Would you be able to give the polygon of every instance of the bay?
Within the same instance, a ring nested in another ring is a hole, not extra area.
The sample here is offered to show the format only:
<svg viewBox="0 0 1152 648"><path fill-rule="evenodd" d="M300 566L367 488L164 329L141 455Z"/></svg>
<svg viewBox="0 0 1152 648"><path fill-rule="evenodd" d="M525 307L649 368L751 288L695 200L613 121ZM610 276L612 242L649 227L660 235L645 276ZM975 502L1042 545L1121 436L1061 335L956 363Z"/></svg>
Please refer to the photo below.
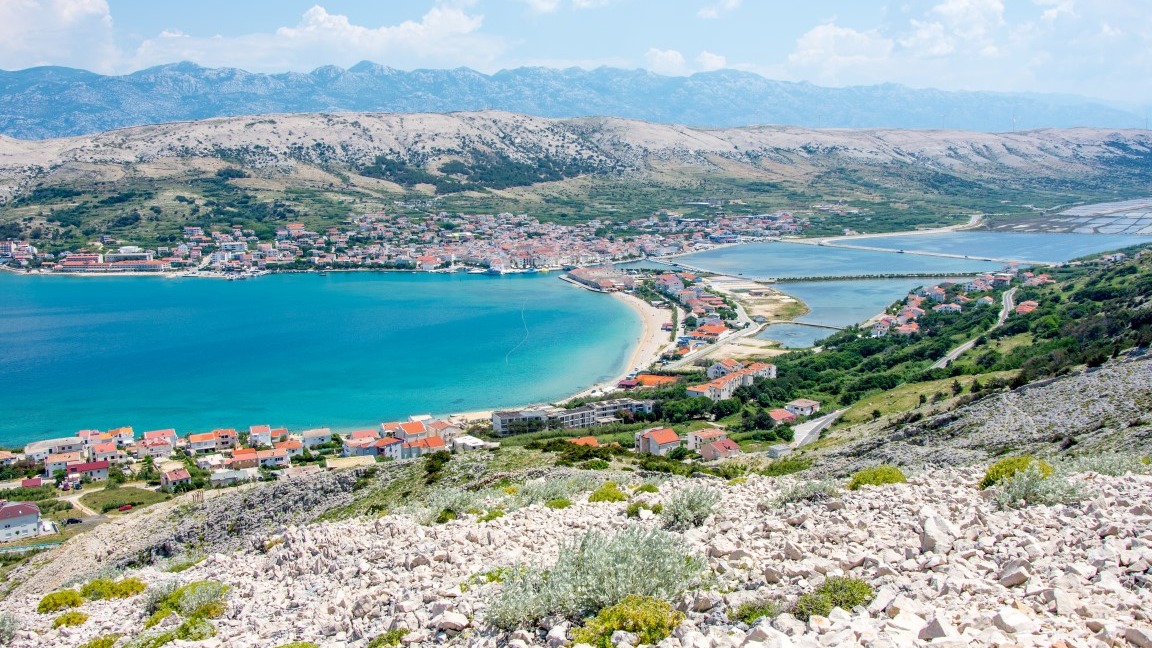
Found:
<svg viewBox="0 0 1152 648"><path fill-rule="evenodd" d="M296 429L323 426L346 430L421 413L440 414L555 400L622 373L643 329L637 315L619 300L573 287L551 275L476 276L370 272L274 275L246 281L114 277L23 277L0 272L4 316L0 321L0 446L20 446L31 440L126 425L141 430L174 427L181 433L264 423Z"/></svg>
<svg viewBox="0 0 1152 648"><path fill-rule="evenodd" d="M961 231L954 232L877 237L845 240L844 243L897 250L943 253L1010 259L1014 258L1038 261L1063 262L1091 254L1115 250L1135 245L1152 243L1152 237L1126 235L1050 233Z"/></svg>

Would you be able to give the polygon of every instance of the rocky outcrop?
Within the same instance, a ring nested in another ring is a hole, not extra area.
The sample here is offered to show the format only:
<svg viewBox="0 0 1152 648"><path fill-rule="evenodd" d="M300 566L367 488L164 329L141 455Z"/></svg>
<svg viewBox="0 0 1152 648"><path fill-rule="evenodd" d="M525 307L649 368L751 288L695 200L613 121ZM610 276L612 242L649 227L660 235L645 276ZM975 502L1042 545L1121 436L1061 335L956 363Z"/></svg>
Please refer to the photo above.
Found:
<svg viewBox="0 0 1152 648"><path fill-rule="evenodd" d="M1147 586L1152 557L1152 475L1109 477L1083 473L1072 478L1088 495L1082 504L999 511L975 486L983 470L950 467L913 476L908 483L843 492L833 499L762 508L796 480L752 477L744 483L714 485L723 493L715 514L703 526L681 534L684 553L703 557L715 577L711 585L676 602L688 617L662 645L668 648L790 646L1050 646L1145 645L1152 634L1152 591ZM130 572L151 584L214 579L233 587L228 609L216 625L220 634L202 646L277 646L295 640L355 648L391 628L409 630L403 642L410 645L559 646L566 642L571 625L559 619L509 634L487 627L484 612L502 585L482 576L496 568L555 561L562 541L591 529L613 531L631 524L658 525L659 516L642 523L624 516L625 503L590 503L579 502L561 511L530 505L484 523L470 516L441 525L423 526L407 515L290 526L265 538L264 546L218 553L179 575L147 567ZM73 646L108 629L137 634L146 616L139 599L85 603L91 621L73 629L51 630L52 615L35 614L36 596L16 594L1 605L25 624L13 646ZM787 613L749 625L732 620L732 609L743 603L768 597L785 604L834 575L859 577L875 587L875 599L863 606L801 621ZM676 479L645 497L658 502L691 482Z"/></svg>
<svg viewBox="0 0 1152 648"><path fill-rule="evenodd" d="M878 429L819 454L813 471L818 474L843 475L881 463L909 466L936 465L967 465L984 462L1009 452L1049 455L1122 451L1146 456L1152 453L1152 361L1147 355L1139 359L1109 363L1099 368L1027 385L1018 389L992 394L962 408L891 429Z"/></svg>

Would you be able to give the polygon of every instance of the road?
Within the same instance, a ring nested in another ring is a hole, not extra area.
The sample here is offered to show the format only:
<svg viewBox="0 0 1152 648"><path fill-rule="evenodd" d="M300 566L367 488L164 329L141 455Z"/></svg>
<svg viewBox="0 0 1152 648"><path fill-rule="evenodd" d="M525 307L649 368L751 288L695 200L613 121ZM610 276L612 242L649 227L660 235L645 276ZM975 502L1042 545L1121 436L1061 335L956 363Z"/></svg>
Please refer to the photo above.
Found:
<svg viewBox="0 0 1152 648"><path fill-rule="evenodd" d="M955 348L943 357L930 366L933 369L939 369L947 367L949 363L955 361L959 356L972 348L978 338L975 338L966 342ZM997 328L1005 322L1015 307L1014 300L1014 295L1017 289L1014 287L1004 293L1002 297L1002 308L997 321L989 330Z"/></svg>
<svg viewBox="0 0 1152 648"><path fill-rule="evenodd" d="M791 445L796 448L812 443L820 437L821 432L834 423L848 409L840 409L821 417L807 421L797 425L793 428L795 436Z"/></svg>

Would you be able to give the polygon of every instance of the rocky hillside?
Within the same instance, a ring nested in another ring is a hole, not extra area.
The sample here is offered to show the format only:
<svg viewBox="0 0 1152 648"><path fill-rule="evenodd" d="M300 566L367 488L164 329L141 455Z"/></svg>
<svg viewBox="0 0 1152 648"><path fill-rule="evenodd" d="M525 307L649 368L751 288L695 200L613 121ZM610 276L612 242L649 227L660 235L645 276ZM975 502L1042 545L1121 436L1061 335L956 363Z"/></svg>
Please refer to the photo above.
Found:
<svg viewBox="0 0 1152 648"><path fill-rule="evenodd" d="M671 78L641 70L520 68L487 75L468 69L403 71L365 62L347 69L327 65L310 73L256 74L236 69L210 69L187 63L159 66L123 76L104 76L80 70L50 67L0 73L0 134L32 140L92 133L126 126L234 115L318 111L429 112L504 110L548 117L610 115L641 120L717 127L772 123L822 127L938 128L942 127L1003 132L1019 128L1085 126L1140 127L1144 117L1077 97L909 89L895 84L846 88L826 88L803 83L773 81L751 73L728 70Z"/></svg>
<svg viewBox="0 0 1152 648"><path fill-rule="evenodd" d="M1152 559L1152 477L1147 475L1105 476L1085 472L1069 478L1085 499L1080 504L1001 509L976 486L983 469L938 469L914 476L907 482L806 499L794 497L796 479L752 477L741 483L708 482L720 499L703 526L675 532L660 531L665 515L626 516L627 502L587 502L587 494L573 494L570 508L522 507L485 522L470 514L441 525L426 525L410 514L299 526L263 536L259 547L215 555L179 573L151 567L124 572L157 592L208 580L228 585L224 606L209 613L216 637L172 645L266 647L306 640L320 646L359 648L395 629L407 645L563 646L581 620L553 616L513 631L492 627L493 612L518 565L550 565L578 539L594 531L610 536L630 527L652 529L645 538L659 538L709 576L672 600L683 615L659 647L711 648L775 646L1027 646L1152 645L1152 590L1146 586ZM76 646L95 637L119 634L139 638L176 630L182 615L167 616L148 634L143 629L154 594L85 602L77 609L90 617L79 626L51 628L55 613L37 614L38 595L17 594L0 605L20 623L12 647ZM797 598L838 577L858 578L872 590L859 606L807 614ZM692 485L688 479L662 483L656 492L633 494L632 503L668 505ZM751 619L744 604L769 601L778 606L777 613ZM616 647L640 644L637 635L619 630L610 641ZM603 575L607 581L627 576L616 572Z"/></svg>
<svg viewBox="0 0 1152 648"><path fill-rule="evenodd" d="M0 198L20 197L36 187L199 176L224 164L238 165L270 178L293 178L296 182L330 186L364 174L403 184L413 169L444 176L446 162L462 161L490 179L519 164L530 166L542 181L584 175L612 178L649 178L670 184L700 176L734 177L764 182L852 184L869 191L921 187L936 193L1016 182L1037 186L1092 182L1105 177L1118 186L1152 174L1152 134L1142 131L1079 129L997 134L951 131L860 130L814 130L792 127L704 129L610 118L548 119L498 112L442 114L319 114L224 118L129 128L90 136L34 142L0 138Z"/></svg>
<svg viewBox="0 0 1152 648"><path fill-rule="evenodd" d="M1152 358L1145 355L1127 361L1115 362L1064 377L1035 382L1015 390L993 393L971 404L943 414L924 416L931 406L924 406L919 421L903 424L872 424L840 433L847 439L832 437L832 448L817 454L815 473L841 476L875 464L963 466L984 463L1004 454L1024 452L1047 456L1068 453L1096 453L1122 450L1139 455L1152 455Z"/></svg>

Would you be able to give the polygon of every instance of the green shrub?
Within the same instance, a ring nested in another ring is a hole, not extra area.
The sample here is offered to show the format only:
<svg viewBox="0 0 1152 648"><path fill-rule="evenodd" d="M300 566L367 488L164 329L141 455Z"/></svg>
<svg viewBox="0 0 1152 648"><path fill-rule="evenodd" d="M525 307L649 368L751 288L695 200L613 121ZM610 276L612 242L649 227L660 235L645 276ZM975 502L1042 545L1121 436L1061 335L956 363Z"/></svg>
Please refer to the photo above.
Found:
<svg viewBox="0 0 1152 648"><path fill-rule="evenodd" d="M673 530L684 530L701 525L711 514L720 497L718 492L706 486L691 486L674 494L666 499L661 515L664 519L664 527Z"/></svg>
<svg viewBox="0 0 1152 648"><path fill-rule="evenodd" d="M696 556L686 553L681 538L660 530L629 527L611 537L591 530L580 538L563 542L556 563L549 568L519 568L511 571L487 613L487 621L497 627L509 629L535 622L548 616L559 615L575 620L589 616L606 607L619 603L630 595L648 596L663 600L670 600L702 582L707 564Z"/></svg>
<svg viewBox="0 0 1152 648"><path fill-rule="evenodd" d="M812 464L811 460L795 458L781 458L768 464L766 467L757 472L763 476L776 477L797 473L810 468Z"/></svg>
<svg viewBox="0 0 1152 648"><path fill-rule="evenodd" d="M857 490L864 485L880 485L900 483L904 483L908 480L898 467L890 465L880 465L874 467L862 470L853 475L848 485L848 490Z"/></svg>
<svg viewBox="0 0 1152 648"><path fill-rule="evenodd" d="M111 634L98 637L82 644L77 648L112 648L123 635L118 634Z"/></svg>
<svg viewBox="0 0 1152 648"><path fill-rule="evenodd" d="M495 508L482 515L477 517L477 522L488 522L493 521L504 516L505 514L504 510L500 508Z"/></svg>
<svg viewBox="0 0 1152 648"><path fill-rule="evenodd" d="M756 621L763 617L773 618L779 614L779 607L775 602L764 599L754 601L750 601L742 604L735 609L730 618L740 621L752 626Z"/></svg>
<svg viewBox="0 0 1152 648"><path fill-rule="evenodd" d="M790 610L793 615L806 622L812 616L828 616L832 609L838 607L847 611L859 605L865 605L874 598L874 592L868 584L859 579L843 577L829 577L818 589L800 596Z"/></svg>
<svg viewBox="0 0 1152 648"><path fill-rule="evenodd" d="M89 615L82 612L73 610L65 613L57 617L53 620L52 627L57 628L64 626L76 626L81 625L89 619Z"/></svg>
<svg viewBox="0 0 1152 648"><path fill-rule="evenodd" d="M220 618L225 610L225 599L230 588L226 585L213 581L196 581L180 587L167 586L150 590L144 607L151 615L145 624L145 628L152 628L172 613L178 613L187 620ZM191 632L197 628L190 626L187 631Z"/></svg>
<svg viewBox="0 0 1152 648"><path fill-rule="evenodd" d="M435 488L428 493L423 514L417 517L422 524L442 524L448 521L456 519L460 515L480 505L478 493L455 488Z"/></svg>
<svg viewBox="0 0 1152 648"><path fill-rule="evenodd" d="M442 509L432 521L436 524L443 524L456 519L458 517L455 511L448 509Z"/></svg>
<svg viewBox="0 0 1152 648"><path fill-rule="evenodd" d="M630 595L619 603L603 609L597 615L586 622L584 627L573 630L573 643L586 643L601 648L614 648L610 638L615 631L623 631L637 634L640 644L655 644L670 636L672 631L685 619L683 614L673 610L669 603L649 596Z"/></svg>
<svg viewBox="0 0 1152 648"><path fill-rule="evenodd" d="M801 595L793 605L790 611L792 615L803 621L807 622L812 616L822 616L826 617L831 611L833 607L830 598L826 595L816 592L811 592Z"/></svg>
<svg viewBox="0 0 1152 648"><path fill-rule="evenodd" d="M996 503L1001 509L1018 508L1034 505L1070 504L1081 500L1085 495L1062 474L1044 471L1042 462L1035 462L999 483L999 491L996 496Z"/></svg>
<svg viewBox="0 0 1152 648"><path fill-rule="evenodd" d="M615 482L608 481L603 484L589 495L588 501L592 503L603 502L616 502L625 501L629 498L618 486Z"/></svg>
<svg viewBox="0 0 1152 648"><path fill-rule="evenodd" d="M979 485L979 489L985 489L1001 483L1027 468L1031 464L1036 461L1035 457L1028 455L1022 455L1002 459L992 464L987 470ZM1044 476L1052 475L1053 467L1045 461L1039 461L1039 467Z"/></svg>
<svg viewBox="0 0 1152 648"><path fill-rule="evenodd" d="M47 595L42 598L37 607L37 612L43 614L81 606L84 602L84 599L80 593L74 590L61 590Z"/></svg>
<svg viewBox="0 0 1152 648"><path fill-rule="evenodd" d="M586 470L604 470L609 468L610 464L607 460L601 459L592 459L582 463L579 467Z"/></svg>
<svg viewBox="0 0 1152 648"><path fill-rule="evenodd" d="M367 644L367 648L388 648L399 645L403 637L408 634L409 630L397 628L390 630L379 636L373 639Z"/></svg>
<svg viewBox="0 0 1152 648"><path fill-rule="evenodd" d="M320 648L319 645L313 642L299 641L295 641L287 644L283 644L278 648Z"/></svg>
<svg viewBox="0 0 1152 648"><path fill-rule="evenodd" d="M652 483L642 483L636 487L633 494L648 493L658 493L659 489L657 485Z"/></svg>
<svg viewBox="0 0 1152 648"><path fill-rule="evenodd" d="M862 580L848 577L828 577L816 591L828 596L833 606L849 611L857 606L866 604L872 601L874 594L872 587Z"/></svg>
<svg viewBox="0 0 1152 648"><path fill-rule="evenodd" d="M790 503L822 501L833 497L839 492L834 482L824 481L813 481L793 485L787 489L767 504L765 508L779 508Z"/></svg>
<svg viewBox="0 0 1152 648"><path fill-rule="evenodd" d="M570 500L562 498L558 498L547 501L545 504L546 507L552 509L562 509L570 507L572 503Z"/></svg>
<svg viewBox="0 0 1152 648"><path fill-rule="evenodd" d="M146 591L146 585L137 578L126 578L116 581L106 578L100 578L89 582L81 587L80 594L85 598L90 600L117 599L129 598Z"/></svg>

